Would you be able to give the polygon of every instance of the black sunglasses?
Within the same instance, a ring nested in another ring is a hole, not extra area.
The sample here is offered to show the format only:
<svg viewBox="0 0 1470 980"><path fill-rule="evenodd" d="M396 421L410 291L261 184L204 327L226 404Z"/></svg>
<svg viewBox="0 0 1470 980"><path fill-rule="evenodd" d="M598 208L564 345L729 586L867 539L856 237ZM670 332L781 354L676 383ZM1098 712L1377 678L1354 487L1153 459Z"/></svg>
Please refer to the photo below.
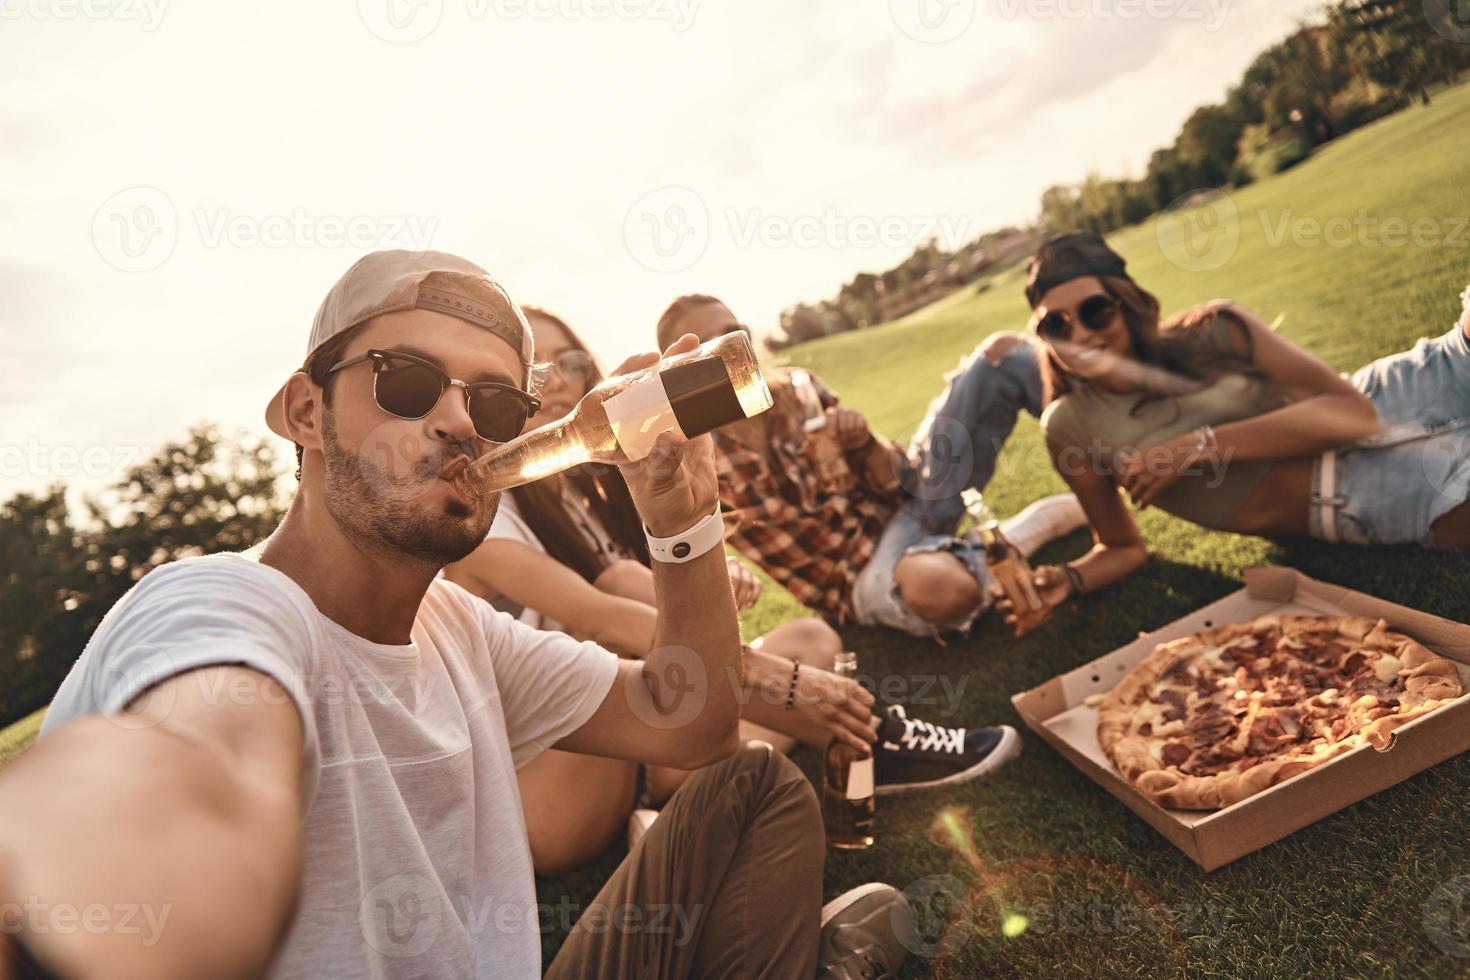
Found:
<svg viewBox="0 0 1470 980"><path fill-rule="evenodd" d="M1078 307L1075 319L1090 331L1097 332L1107 329L1112 323L1119 309L1118 301L1106 294L1096 294L1084 300ZM1062 311L1051 311L1037 323L1036 332L1044 341L1064 341L1071 337L1073 316Z"/></svg>
<svg viewBox="0 0 1470 980"><path fill-rule="evenodd" d="M373 349L338 364L329 370L330 374L365 361L372 361L374 377L373 390L376 404L390 415L409 420L422 419L432 412L446 389L452 385L463 389L467 412L479 437L490 442L505 443L520 435L528 419L540 409L540 400L520 388L501 382L468 383L451 378L434 363L410 354Z"/></svg>

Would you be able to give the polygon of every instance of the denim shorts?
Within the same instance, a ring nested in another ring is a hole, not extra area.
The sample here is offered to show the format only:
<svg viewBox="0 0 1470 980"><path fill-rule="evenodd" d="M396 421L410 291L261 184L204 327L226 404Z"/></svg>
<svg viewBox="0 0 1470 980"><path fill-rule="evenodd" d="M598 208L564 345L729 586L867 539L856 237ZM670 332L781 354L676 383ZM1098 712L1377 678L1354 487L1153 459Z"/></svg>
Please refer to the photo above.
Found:
<svg viewBox="0 0 1470 980"><path fill-rule="evenodd" d="M1449 333L1434 339L1421 339L1411 350L1373 362L1354 374L1351 382L1373 402L1382 427L1376 436L1320 456L1314 466L1310 534L1324 540L1358 544L1433 544L1432 522L1451 509L1470 500L1470 341L1458 323Z"/></svg>

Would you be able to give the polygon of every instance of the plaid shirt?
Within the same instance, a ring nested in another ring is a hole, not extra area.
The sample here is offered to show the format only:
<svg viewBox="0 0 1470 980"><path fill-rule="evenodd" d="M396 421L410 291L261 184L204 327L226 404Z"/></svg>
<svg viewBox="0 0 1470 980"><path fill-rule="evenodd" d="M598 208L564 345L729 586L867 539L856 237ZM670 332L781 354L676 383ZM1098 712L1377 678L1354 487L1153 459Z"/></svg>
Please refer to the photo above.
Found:
<svg viewBox="0 0 1470 980"><path fill-rule="evenodd" d="M721 503L725 516L728 543L759 566L800 601L840 625L852 616L851 598L857 576L871 558L884 528L901 503L902 489L873 487L858 452L849 454L850 466L858 481L851 491L838 495L824 491L805 452L802 425L805 415L790 382L789 370L767 371L774 407L762 416L768 440L767 452L756 452L720 429L713 433ZM837 397L813 376L825 408L837 405ZM879 445L897 453L897 447L878 436Z"/></svg>

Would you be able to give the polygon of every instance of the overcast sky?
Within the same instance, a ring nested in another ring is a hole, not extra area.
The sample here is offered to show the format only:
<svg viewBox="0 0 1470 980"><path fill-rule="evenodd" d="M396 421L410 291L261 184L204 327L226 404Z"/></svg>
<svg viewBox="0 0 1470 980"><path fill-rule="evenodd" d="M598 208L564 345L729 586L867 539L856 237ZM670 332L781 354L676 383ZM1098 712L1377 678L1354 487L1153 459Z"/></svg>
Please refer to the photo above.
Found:
<svg viewBox="0 0 1470 980"><path fill-rule="evenodd" d="M313 312L333 280L361 254L380 247L439 248L481 263L519 300L559 311L607 362L651 345L653 323L669 299L685 291L716 292L759 331L772 328L784 306L831 295L856 272L890 267L933 233L947 246L1034 216L1044 188L1098 171L1134 175L1198 104L1219 100L1254 55L1320 6L1316 0L258 0L230 5L193 0L0 0L0 499L59 480L86 490L108 483L126 463L204 419L264 435L264 402L302 358Z"/></svg>

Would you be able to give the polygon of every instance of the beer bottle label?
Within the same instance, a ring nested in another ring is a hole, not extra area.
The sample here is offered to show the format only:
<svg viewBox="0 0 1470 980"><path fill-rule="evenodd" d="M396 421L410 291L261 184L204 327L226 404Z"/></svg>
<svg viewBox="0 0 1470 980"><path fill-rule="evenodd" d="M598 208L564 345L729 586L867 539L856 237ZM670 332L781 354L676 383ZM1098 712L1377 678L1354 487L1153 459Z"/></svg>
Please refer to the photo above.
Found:
<svg viewBox="0 0 1470 980"><path fill-rule="evenodd" d="M689 439L746 417L723 361L717 357L708 357L652 372L606 400L604 409L618 444L630 460L643 459L651 451L659 435L666 431L678 431Z"/></svg>
<svg viewBox="0 0 1470 980"><path fill-rule="evenodd" d="M849 800L861 800L874 796L874 758L870 755L864 758L854 761L850 764L845 796Z"/></svg>
<svg viewBox="0 0 1470 980"><path fill-rule="evenodd" d="M630 460L638 460L647 456L652 449L659 435L678 428L678 423L668 397L656 371L650 373L606 400L604 406L609 424L620 447Z"/></svg>
<svg viewBox="0 0 1470 980"><path fill-rule="evenodd" d="M691 438L744 418L745 414L723 359L715 356L672 366L661 371L660 377L682 433Z"/></svg>

